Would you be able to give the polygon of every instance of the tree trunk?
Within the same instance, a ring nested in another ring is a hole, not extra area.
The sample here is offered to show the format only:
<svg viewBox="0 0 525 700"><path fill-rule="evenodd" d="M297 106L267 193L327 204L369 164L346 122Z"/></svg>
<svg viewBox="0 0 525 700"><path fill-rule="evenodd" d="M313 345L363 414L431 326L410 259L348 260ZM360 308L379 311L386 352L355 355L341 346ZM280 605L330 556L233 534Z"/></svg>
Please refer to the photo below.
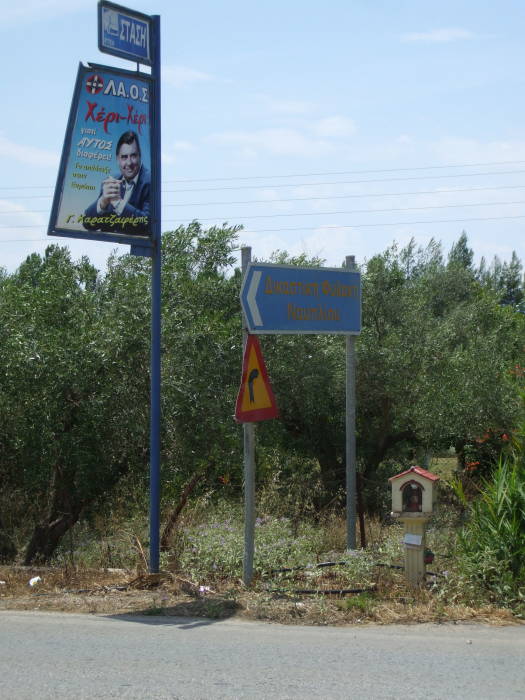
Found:
<svg viewBox="0 0 525 700"><path fill-rule="evenodd" d="M128 465L126 460L113 465L111 475L107 476L105 481L99 482L87 495L80 493L75 481L75 473L68 470L60 465L56 466L53 472L49 489L49 503L46 516L35 528L26 550L24 562L27 566L33 563L46 563L52 557L62 538L78 521L83 511L96 500L108 494L115 485L128 470Z"/></svg>
<svg viewBox="0 0 525 700"><path fill-rule="evenodd" d="M461 471L464 471L466 464L465 452L466 440L458 438L454 444L458 467Z"/></svg>
<svg viewBox="0 0 525 700"><path fill-rule="evenodd" d="M186 504L189 496L200 481L206 476L206 472L198 472L191 478L182 491L179 501L177 505L170 515L167 523L163 531L160 543L160 549L165 552L169 547L169 541L181 512Z"/></svg>
<svg viewBox="0 0 525 700"><path fill-rule="evenodd" d="M17 554L17 550L9 535L6 532L1 519L0 520L0 563L12 563L15 559Z"/></svg>
<svg viewBox="0 0 525 700"><path fill-rule="evenodd" d="M30 541L27 547L24 562L25 565L30 565L34 563L46 563L51 558L65 533L78 521L82 506L78 506L73 513L68 513L59 515L55 514L51 515L49 519L36 526Z"/></svg>
<svg viewBox="0 0 525 700"><path fill-rule="evenodd" d="M73 476L58 463L54 469L51 480L47 513L41 522L35 526L31 539L27 546L25 555L24 564L29 565L35 563L46 563L51 558L65 533L78 521L81 512L86 504L85 500L79 499L73 481Z"/></svg>
<svg viewBox="0 0 525 700"><path fill-rule="evenodd" d="M316 496L313 500L316 510L320 510L326 502L332 500L340 488L345 486L345 470L343 465L338 460L335 450L329 453L325 452L316 454L320 467L320 475L323 493Z"/></svg>

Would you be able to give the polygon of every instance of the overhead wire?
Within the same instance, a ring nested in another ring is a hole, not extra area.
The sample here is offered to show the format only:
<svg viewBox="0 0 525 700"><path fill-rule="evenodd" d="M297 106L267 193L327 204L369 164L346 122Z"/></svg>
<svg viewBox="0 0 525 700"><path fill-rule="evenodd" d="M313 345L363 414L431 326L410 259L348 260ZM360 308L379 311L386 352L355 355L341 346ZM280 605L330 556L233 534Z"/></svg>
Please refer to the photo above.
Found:
<svg viewBox="0 0 525 700"><path fill-rule="evenodd" d="M308 177L312 176L319 177L336 175L359 174L365 174L389 172L399 172L470 167L477 167L509 165L516 165L525 163L525 160L511 160L509 161L496 161L469 163L439 165L417 166L402 168L364 169L340 171L327 171L308 173L282 174L275 174L244 176L234 176L218 178L186 178L182 177L171 180L164 180L164 183L203 182L242 181L261 179L269 179L303 177ZM0 190L35 189L52 189L55 185L24 185L22 186L16 186L0 187Z"/></svg>
<svg viewBox="0 0 525 700"><path fill-rule="evenodd" d="M343 185L356 184L363 184L383 182L396 182L420 180L428 180L473 177L523 174L525 170L521 169L516 169L508 171L487 171L471 173L455 173L443 175L417 175L408 177L394 178L379 178L359 180L342 180L323 182L308 182L280 184L271 185L272 189L283 188ZM187 192L228 191L234 190L259 189L267 189L268 185L244 185L233 187L191 188L172 190L162 190L166 194L175 193L179 194ZM47 198L53 196L51 195L22 195L10 196L10 199L28 199ZM18 189L27 189L26 185ZM13 188L0 188L0 190L7 189L15 189ZM48 187L52 190L52 185Z"/></svg>
<svg viewBox="0 0 525 700"><path fill-rule="evenodd" d="M358 180L333 181L325 182L278 184L272 186L273 189L282 188L324 186L333 185L362 184L384 182L395 182L419 180L448 179L452 178L471 177L502 175L523 174L525 170L513 170L509 171L466 173L449 174L445 175L414 176L397 178L381 178ZM244 190L253 189L266 189L268 186L260 185L244 185L236 187L192 188L173 190L165 190L165 193L203 192L214 191Z"/></svg>
<svg viewBox="0 0 525 700"><path fill-rule="evenodd" d="M446 219L398 222L363 223L346 225L327 225L311 227L305 227L281 229L266 229L256 230L247 228L245 232L256 233L287 232L294 231L302 231L324 229L353 229L364 228L420 225L424 225L440 223L462 223L482 221L495 221L521 219L525 218L525 215L489 217L473 217L458 219Z"/></svg>
<svg viewBox="0 0 525 700"><path fill-rule="evenodd" d="M163 207L182 207L266 204L300 201L324 201L338 199L417 196L424 195L455 194L463 192L495 191L525 188L525 185L497 185L481 187L425 190L405 192L346 193L323 196L313 196L251 200L177 203L166 203ZM172 190L163 190L164 194L174 193L265 189L314 187L406 181L523 174L525 170L515 169L503 171L488 171L469 173L457 173L418 175L410 176L322 182L310 182L249 185L203 188L187 188ZM377 209L358 209L338 211L304 212L290 212L254 215L240 215L208 218L194 217L201 221L227 221L237 217L247 220L287 217L304 217L361 214L374 214L483 206L523 205L525 201L486 202L431 205L416 207L396 207ZM320 177L336 175L386 173L469 167L516 165L525 162L518 160L419 167L307 173L241 177L187 179L164 182L230 182L305 177ZM403 226L442 223L520 219L524 216L500 216L496 217L479 217L403 222L391 222L327 225L320 227L342 229L387 226ZM253 233L315 230L321 226L256 230L250 229ZM46 213L50 210L22 210L0 210L1 215ZM51 195L10 195L9 199L26 200L50 198ZM16 191L32 189L44 189L49 186L0 187L4 191ZM38 223L17 226L0 226L0 229L19 229L42 228ZM39 242L47 239L8 239L0 242ZM177 219L167 219L165 223L177 223Z"/></svg>
<svg viewBox="0 0 525 700"><path fill-rule="evenodd" d="M473 217L453 219L444 219L392 222L341 224L330 225L324 224L311 227L302 226L293 228L261 229L253 229L249 227L245 227L245 232L254 233L268 233L283 232L325 230L333 229L337 230L344 229L355 229L364 228L421 225L425 225L445 223L463 223L483 221L497 221L525 219L525 215L520 215L489 217ZM6 239L0 240L0 243L7 243L42 242L49 239L43 238L41 239ZM13 229L20 228L41 228L35 224L30 226L12 227L4 227Z"/></svg>
<svg viewBox="0 0 525 700"><path fill-rule="evenodd" d="M269 199L249 200L202 202L163 204L165 208L179 207L229 205L258 204L287 203L297 201L329 201L335 199L355 199L400 196L435 195L451 193L453 194L467 192L494 191L504 190L525 189L525 185L510 185L469 188L439 189L433 190L423 190L403 192L367 193L321 196L317 197L303 197L280 199ZM0 210L0 214L23 214L46 213L50 212L48 208L41 210L28 210L24 209L16 210Z"/></svg>
<svg viewBox="0 0 525 700"><path fill-rule="evenodd" d="M434 205L430 205L419 207L404 207L375 209L360 209L337 211L307 212L303 213L287 213L255 215L246 215L241 218L246 219L278 218L287 217L300 217L323 216L355 214L376 214L398 212L470 207L489 206L521 205L525 204L525 200L519 200L517 201L462 203L458 204ZM0 225L0 229L39 228L41 224L28 224L23 226ZM214 216L216 217L206 218L199 217L198 221L227 221L234 217L224 216ZM182 226L196 219L192 218L184 222L176 219L164 219L162 223L177 223Z"/></svg>
<svg viewBox="0 0 525 700"><path fill-rule="evenodd" d="M455 208L485 206L510 205L520 205L525 204L525 200L518 200L520 201L468 203L441 205L431 205L419 207L410 207L388 208L378 209L374 210L370 209L358 209L341 211L294 213L267 214L259 215L246 215L241 218L246 219L276 218L285 217L304 217L317 216L340 215L363 213L372 214L423 210ZM215 221L217 220L226 221L233 217L225 217L217 216L212 218L203 218L199 217L199 221ZM164 223L172 223L176 221L167 219Z"/></svg>
<svg viewBox="0 0 525 700"><path fill-rule="evenodd" d="M286 174L282 175L273 174L269 175L233 177L211 178L200 178L196 179L180 178L173 180L165 180L165 182L173 183L180 182L206 182L265 179L319 176L325 176L355 174L365 174L389 172L419 171L423 170L456 168L467 167L477 167L509 165L515 165L525 163L525 160L513 160L509 161L501 161L440 165L420 166L401 168L375 169L368 169L341 171L330 171L307 173Z"/></svg>
<svg viewBox="0 0 525 700"><path fill-rule="evenodd" d="M163 204L166 207L204 206L221 205L263 204L281 203L285 203L297 201L325 201L335 199L368 198L392 196L432 195L446 193L470 192L515 189L524 189L525 185L498 186L473 188L439 189L435 190L425 190L402 192L366 193L335 195L298 197L281 199L268 199L248 200L226 201L202 202Z"/></svg>

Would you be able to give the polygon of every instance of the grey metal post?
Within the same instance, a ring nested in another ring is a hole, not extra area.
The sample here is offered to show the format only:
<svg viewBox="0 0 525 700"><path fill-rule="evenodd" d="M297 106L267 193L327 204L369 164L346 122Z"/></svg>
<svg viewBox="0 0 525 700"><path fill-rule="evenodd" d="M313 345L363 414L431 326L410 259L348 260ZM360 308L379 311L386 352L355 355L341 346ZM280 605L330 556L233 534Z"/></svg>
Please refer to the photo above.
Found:
<svg viewBox="0 0 525 700"><path fill-rule="evenodd" d="M246 587L251 584L253 576L255 523L255 423L248 422L243 424L244 442L244 477L245 527L243 573L243 580ZM241 247L241 253L242 273L244 278L248 265L251 260L251 247ZM243 354L247 339L247 323L243 313Z"/></svg>
<svg viewBox="0 0 525 700"><path fill-rule="evenodd" d="M346 335L346 342L346 508L347 530L347 549L352 550L356 548L356 441L355 434L356 412L355 352L355 335ZM355 270L355 256L347 255L345 261L345 267L350 270Z"/></svg>

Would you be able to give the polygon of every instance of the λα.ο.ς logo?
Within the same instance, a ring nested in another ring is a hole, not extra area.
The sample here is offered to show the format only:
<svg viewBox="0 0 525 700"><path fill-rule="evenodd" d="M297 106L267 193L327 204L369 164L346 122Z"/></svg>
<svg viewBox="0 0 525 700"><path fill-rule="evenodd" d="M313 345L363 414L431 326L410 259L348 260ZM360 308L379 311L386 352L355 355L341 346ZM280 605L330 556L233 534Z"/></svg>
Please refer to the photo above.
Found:
<svg viewBox="0 0 525 700"><path fill-rule="evenodd" d="M104 85L104 81L102 77L97 74L93 74L88 77L86 81L86 89L88 93L92 94L97 94L103 89Z"/></svg>

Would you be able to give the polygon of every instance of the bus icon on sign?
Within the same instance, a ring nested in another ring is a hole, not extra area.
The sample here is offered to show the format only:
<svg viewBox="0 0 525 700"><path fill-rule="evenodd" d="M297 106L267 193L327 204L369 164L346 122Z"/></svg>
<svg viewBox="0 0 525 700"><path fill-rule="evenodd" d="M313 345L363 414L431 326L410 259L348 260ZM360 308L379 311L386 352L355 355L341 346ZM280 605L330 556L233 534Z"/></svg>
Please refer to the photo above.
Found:
<svg viewBox="0 0 525 700"><path fill-rule="evenodd" d="M103 34L111 36L118 37L119 31L119 27L118 16L116 12L110 9L106 8L103 14Z"/></svg>

